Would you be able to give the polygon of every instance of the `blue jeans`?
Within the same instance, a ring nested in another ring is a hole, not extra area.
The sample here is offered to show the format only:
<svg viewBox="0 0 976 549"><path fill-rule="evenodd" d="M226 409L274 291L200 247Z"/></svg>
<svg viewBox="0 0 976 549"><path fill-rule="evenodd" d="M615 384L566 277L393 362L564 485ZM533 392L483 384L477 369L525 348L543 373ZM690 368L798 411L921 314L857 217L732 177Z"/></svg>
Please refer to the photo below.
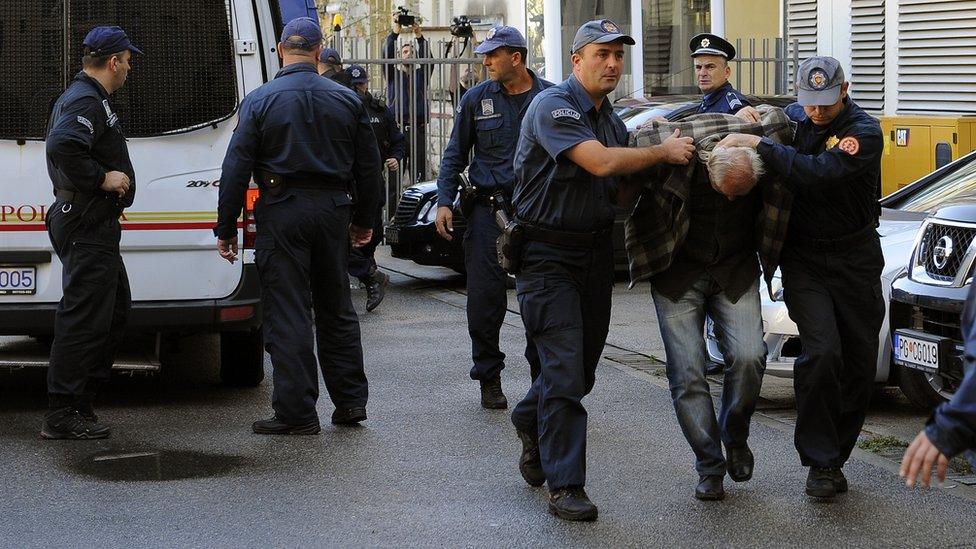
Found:
<svg viewBox="0 0 976 549"><path fill-rule="evenodd" d="M674 301L656 291L652 293L667 357L666 371L678 421L685 436L696 456L696 469L700 475L724 475L727 467L720 443L730 447L740 447L746 444L750 422L758 397L765 368L766 352L763 336L758 279L734 304L721 290L707 272L678 300ZM703 333L706 313L713 319L725 365L721 409L716 417L706 375L706 348Z"/></svg>

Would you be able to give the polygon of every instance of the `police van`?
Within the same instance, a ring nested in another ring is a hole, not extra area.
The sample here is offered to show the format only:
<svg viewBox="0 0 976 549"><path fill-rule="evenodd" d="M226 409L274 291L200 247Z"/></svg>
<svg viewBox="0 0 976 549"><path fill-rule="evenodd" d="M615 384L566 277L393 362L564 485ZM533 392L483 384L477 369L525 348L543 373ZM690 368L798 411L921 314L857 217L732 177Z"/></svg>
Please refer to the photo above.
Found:
<svg viewBox="0 0 976 549"><path fill-rule="evenodd" d="M51 105L80 69L82 39L92 26L118 23L147 55L135 58L125 87L113 94L136 173L137 192L134 204L123 213L121 249L131 286L133 303L128 332L152 335L149 360L118 360L115 366L122 369L158 369L160 342L167 338L204 332L219 333L221 378L229 384L256 385L263 379L263 343L260 328L260 289L253 254L254 221L250 209L257 197L257 188L250 190L238 232L244 260L231 264L217 256L212 228L215 223L221 161L236 123L236 111L243 96L273 77L280 65L275 47L283 20L305 15L316 17L313 0L169 0L160 3L129 0L66 0L55 2L4 0L0 5L0 60L7 75L0 84L0 255L0 335L25 335L48 341L53 331L55 309L61 297L61 265L46 234L45 217L54 197L46 168L44 136ZM4 354L0 347L0 367L47 366L43 352L30 356Z"/></svg>

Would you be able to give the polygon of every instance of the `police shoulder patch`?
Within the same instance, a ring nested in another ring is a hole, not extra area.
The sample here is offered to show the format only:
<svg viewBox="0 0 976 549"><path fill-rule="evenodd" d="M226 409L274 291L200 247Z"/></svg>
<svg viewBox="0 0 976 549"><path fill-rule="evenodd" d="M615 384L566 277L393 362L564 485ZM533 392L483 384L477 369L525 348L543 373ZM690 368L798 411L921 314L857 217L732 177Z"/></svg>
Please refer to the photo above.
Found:
<svg viewBox="0 0 976 549"><path fill-rule="evenodd" d="M580 113L570 108L562 108L551 111L551 115L554 119L567 117L568 118L572 118L578 121L581 117Z"/></svg>
<svg viewBox="0 0 976 549"><path fill-rule="evenodd" d="M851 155L855 155L859 152L860 146L859 142L857 138L852 136L848 136L840 140L837 146L838 148Z"/></svg>
<svg viewBox="0 0 976 549"><path fill-rule="evenodd" d="M730 108L735 109L743 106L742 102L737 95L733 92L728 92L726 97Z"/></svg>
<svg viewBox="0 0 976 549"><path fill-rule="evenodd" d="M84 117L79 115L76 120L87 128L90 134L94 134L94 127L91 121Z"/></svg>

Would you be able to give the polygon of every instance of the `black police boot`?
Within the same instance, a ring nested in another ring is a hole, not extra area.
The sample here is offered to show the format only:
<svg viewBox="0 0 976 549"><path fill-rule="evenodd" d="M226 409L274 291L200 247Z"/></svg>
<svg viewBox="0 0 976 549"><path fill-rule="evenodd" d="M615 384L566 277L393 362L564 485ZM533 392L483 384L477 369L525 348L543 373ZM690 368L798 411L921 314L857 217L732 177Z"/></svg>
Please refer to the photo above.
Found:
<svg viewBox="0 0 976 549"><path fill-rule="evenodd" d="M551 492L548 508L549 512L565 520L578 521L592 521L598 519L598 509L590 500L582 487L561 488Z"/></svg>
<svg viewBox="0 0 976 549"><path fill-rule="evenodd" d="M355 425L367 419L366 407L352 407L350 408L336 408L332 416L331 422L336 425Z"/></svg>
<svg viewBox="0 0 976 549"><path fill-rule="evenodd" d="M838 494L842 493L846 493L849 489L848 482L841 468L836 468L838 469L834 469L834 477L833 477L835 489Z"/></svg>
<svg viewBox="0 0 976 549"><path fill-rule="evenodd" d="M502 390L500 375L490 379L480 381L481 395L481 403L483 408L490 409L506 409L508 405L507 399Z"/></svg>
<svg viewBox="0 0 976 549"><path fill-rule="evenodd" d="M41 438L49 439L87 440L109 438L111 431L108 426L86 419L73 407L65 407L52 410L45 416L45 421L40 434Z"/></svg>
<svg viewBox="0 0 976 549"><path fill-rule="evenodd" d="M378 307L385 297L387 287L390 279L388 275L378 270L377 269L368 280L364 281L367 293L366 309L369 313Z"/></svg>
<svg viewBox="0 0 976 549"><path fill-rule="evenodd" d="M834 468L826 468L814 466L810 468L805 489L806 494L812 497L824 499L833 499L837 493L837 487L835 483L835 475L838 470Z"/></svg>
<svg viewBox="0 0 976 549"><path fill-rule="evenodd" d="M516 428L519 437L522 443L522 450L519 461L519 470L524 480L531 486L536 487L543 485L546 481L546 477L541 465L541 459L537 437Z"/></svg>
<svg viewBox="0 0 976 549"><path fill-rule="evenodd" d="M752 478L754 466L754 456L747 444L740 447L734 448L726 446L726 452L728 467L728 474L731 479L736 482L745 482Z"/></svg>
<svg viewBox="0 0 976 549"><path fill-rule="evenodd" d="M725 494L723 485L724 475L700 475L700 480L695 490L695 498L704 501L716 501L724 499Z"/></svg>
<svg viewBox="0 0 976 549"><path fill-rule="evenodd" d="M321 429L318 420L313 420L307 423L299 425L288 424L280 420L275 416L269 419L256 421L252 425L253 432L257 434L280 435L314 435L319 433Z"/></svg>

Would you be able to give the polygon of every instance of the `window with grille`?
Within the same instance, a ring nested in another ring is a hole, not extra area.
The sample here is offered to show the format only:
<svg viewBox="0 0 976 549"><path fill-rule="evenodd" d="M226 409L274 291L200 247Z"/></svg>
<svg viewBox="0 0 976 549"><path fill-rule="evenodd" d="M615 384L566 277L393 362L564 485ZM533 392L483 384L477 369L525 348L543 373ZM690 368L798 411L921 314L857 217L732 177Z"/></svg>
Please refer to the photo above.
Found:
<svg viewBox="0 0 976 549"><path fill-rule="evenodd" d="M874 111L882 111L884 106L885 46L885 0L852 0L851 7L852 74L850 76L852 98L863 108Z"/></svg>
<svg viewBox="0 0 976 549"><path fill-rule="evenodd" d="M8 76L2 79L0 94L7 102L0 116L0 139L40 139L44 137L50 106L81 68L82 42L90 28L101 25L120 25L147 56L133 58L131 72L124 87L113 94L113 102L129 137L148 137L191 130L222 120L233 114L238 102L234 46L231 30L230 8L226 0L168 0L164 2L148 2L132 0L3 0L0 4L0 60Z"/></svg>

